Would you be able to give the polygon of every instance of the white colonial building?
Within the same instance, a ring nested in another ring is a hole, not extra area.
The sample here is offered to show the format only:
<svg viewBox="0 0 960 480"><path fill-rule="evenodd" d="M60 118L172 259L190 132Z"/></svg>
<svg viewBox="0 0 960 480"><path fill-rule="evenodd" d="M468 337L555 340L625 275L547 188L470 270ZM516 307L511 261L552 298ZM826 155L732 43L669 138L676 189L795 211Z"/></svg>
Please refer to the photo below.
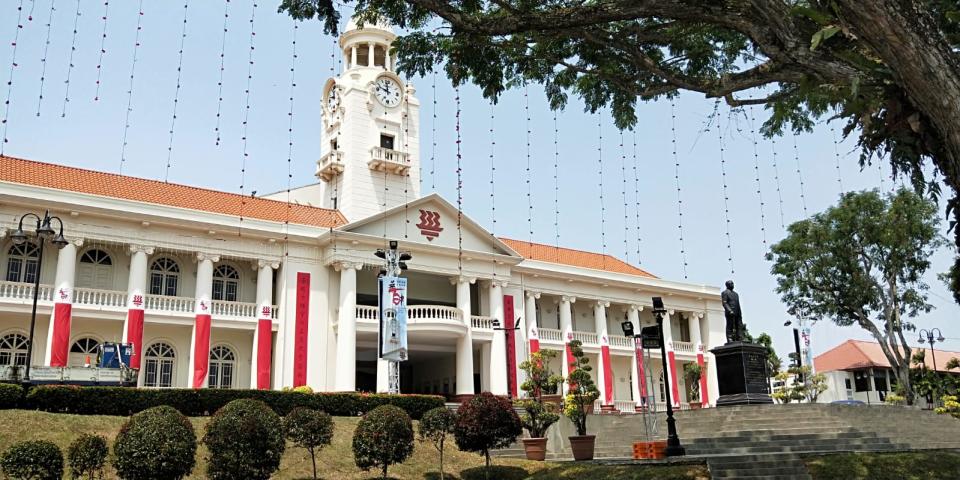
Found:
<svg viewBox="0 0 960 480"><path fill-rule="evenodd" d="M318 391L384 391L387 387L386 363L377 360L377 276L382 263L373 253L392 239L415 257L409 262L409 360L401 365L401 392L461 396L483 391L516 395L518 388L517 366L534 348L562 351L568 339L581 339L593 366L604 404L631 411L645 390L655 403L664 401L659 350L648 365L638 365L634 340L621 335L621 321L630 320L636 329L656 323L650 309L652 296L662 296L667 308L665 335L676 404L686 404L690 389L682 365L695 361L704 366L702 404L712 404L717 396L715 367L708 348L724 343L724 320L717 287L664 280L608 255L495 237L437 194L420 197L419 106L413 87L395 74L389 46L395 35L387 28L350 26L341 38L346 69L325 86L323 149L314 184L258 198L7 157L0 161L0 366L25 365L34 283L39 274L39 302L32 365L83 366L101 341L133 343L135 365L142 387L278 388L307 385ZM36 243L15 244L11 238L23 213L47 211L63 220L68 244L59 251L48 244L42 256ZM560 356L553 367L566 371Z"/></svg>

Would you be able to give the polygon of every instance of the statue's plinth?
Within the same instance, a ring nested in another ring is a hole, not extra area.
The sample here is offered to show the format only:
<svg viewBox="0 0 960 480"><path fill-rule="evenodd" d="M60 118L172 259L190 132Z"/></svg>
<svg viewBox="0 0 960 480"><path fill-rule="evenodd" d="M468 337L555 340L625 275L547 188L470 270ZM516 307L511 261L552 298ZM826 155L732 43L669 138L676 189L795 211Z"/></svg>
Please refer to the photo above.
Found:
<svg viewBox="0 0 960 480"><path fill-rule="evenodd" d="M761 404L771 404L770 389L767 371L767 352L765 347L761 345L743 342L731 342L709 351L715 356L719 394L715 405L719 406Z"/></svg>

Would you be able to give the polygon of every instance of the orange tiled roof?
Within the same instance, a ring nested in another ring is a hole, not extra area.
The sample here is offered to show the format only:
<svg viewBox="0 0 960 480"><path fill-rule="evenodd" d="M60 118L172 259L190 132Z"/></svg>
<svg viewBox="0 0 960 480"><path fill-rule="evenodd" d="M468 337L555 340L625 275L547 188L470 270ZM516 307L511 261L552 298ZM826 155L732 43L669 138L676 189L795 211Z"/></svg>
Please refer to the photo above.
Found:
<svg viewBox="0 0 960 480"><path fill-rule="evenodd" d="M612 272L654 278L658 278L646 271L629 264L615 257L608 255L542 244L516 240L501 237L500 240L525 258L533 260Z"/></svg>
<svg viewBox="0 0 960 480"><path fill-rule="evenodd" d="M0 181L22 184L161 205L235 216L241 216L262 220L297 224L322 227L335 227L346 223L345 217L338 211L259 198L195 187L52 164L4 156L0 156Z"/></svg>
<svg viewBox="0 0 960 480"><path fill-rule="evenodd" d="M841 370L850 370L870 368L890 368L890 364L878 343L873 341L847 340L834 348L815 357L814 364L817 372L825 372ZM960 358L960 352L937 350L936 361L936 370L947 372L946 364L950 359L955 357ZM934 369L932 355L927 354L925 358L925 363L928 369ZM919 347L912 347L913 352L917 351Z"/></svg>

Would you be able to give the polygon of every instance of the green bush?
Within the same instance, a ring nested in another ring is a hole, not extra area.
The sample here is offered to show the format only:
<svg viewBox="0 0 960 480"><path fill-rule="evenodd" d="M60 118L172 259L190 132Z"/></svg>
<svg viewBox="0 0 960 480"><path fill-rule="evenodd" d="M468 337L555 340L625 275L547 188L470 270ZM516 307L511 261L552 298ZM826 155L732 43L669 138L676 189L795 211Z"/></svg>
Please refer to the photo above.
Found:
<svg viewBox="0 0 960 480"><path fill-rule="evenodd" d="M61 480L63 472L63 456L58 446L50 441L39 440L35 441L25 441L13 444L0 459L0 469L6 477L15 480Z"/></svg>
<svg viewBox="0 0 960 480"><path fill-rule="evenodd" d="M32 388L26 396L25 405L29 409L60 413L66 412L80 414L126 416L155 406L166 405L173 407L185 415L191 417L211 415L231 401L246 398L259 400L265 403L279 415L284 416L297 407L305 407L326 412L334 416L355 416L364 414L381 405L393 405L405 410L413 419L418 419L428 410L444 405L444 397L427 395L403 395L348 393L311 393L291 391L210 389L143 389L116 387L41 386Z"/></svg>
<svg viewBox="0 0 960 480"><path fill-rule="evenodd" d="M456 422L456 415L445 407L438 407L425 413L419 423L419 437L420 441L425 442L429 441L439 452L439 458L440 480L444 480L443 462L445 441L448 436L453 433Z"/></svg>
<svg viewBox="0 0 960 480"><path fill-rule="evenodd" d="M229 403L217 412L207 425L203 441L209 450L207 470L207 477L214 480L227 480L242 479L267 480L278 469L285 447L284 433L281 419L265 402L249 399L239 399Z"/></svg>
<svg viewBox="0 0 960 480"><path fill-rule="evenodd" d="M313 479L317 478L315 454L317 450L331 443L334 431L334 424L331 416L324 412L302 407L296 407L284 418L283 425L287 439L308 450L311 457L313 472Z"/></svg>
<svg viewBox="0 0 960 480"><path fill-rule="evenodd" d="M193 427L188 419L174 408L169 406L161 406L148 409L133 415L121 428L115 440L113 448L114 454L113 464L119 477L124 480L176 480L187 476L192 470L195 464L196 438Z"/></svg>
<svg viewBox="0 0 960 480"><path fill-rule="evenodd" d="M17 408L22 404L24 393L23 389L20 385L14 384L0 384L0 410Z"/></svg>
<svg viewBox="0 0 960 480"><path fill-rule="evenodd" d="M106 438L102 436L89 434L81 434L78 438L73 441L68 448L67 457L72 476L76 479L85 477L90 480L100 477L109 451Z"/></svg>
<svg viewBox="0 0 960 480"><path fill-rule="evenodd" d="M354 433L352 446L356 465L363 470L368 470L374 467L381 469L383 478L387 478L387 472L389 465L403 462L413 453L413 439L414 435L411 418L405 411L397 407L389 405L384 405L376 408L367 413L359 422Z"/></svg>
<svg viewBox="0 0 960 480"><path fill-rule="evenodd" d="M457 413L457 422L455 428L455 440L459 450L479 453L485 457L488 470L490 462L489 450L510 446L522 432L521 422L510 400L496 396L488 392L484 392L459 405Z"/></svg>

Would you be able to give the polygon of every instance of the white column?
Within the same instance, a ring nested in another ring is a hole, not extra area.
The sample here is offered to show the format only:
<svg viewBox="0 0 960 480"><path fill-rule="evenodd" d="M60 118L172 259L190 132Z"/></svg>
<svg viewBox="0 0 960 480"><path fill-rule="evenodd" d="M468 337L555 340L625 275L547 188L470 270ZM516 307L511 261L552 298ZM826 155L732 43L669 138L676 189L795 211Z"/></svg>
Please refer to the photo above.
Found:
<svg viewBox="0 0 960 480"><path fill-rule="evenodd" d="M261 260L254 265L258 272L256 293L257 313L258 322L254 332L252 347L250 389L270 389L271 364L269 361L261 363L261 358L266 359L272 358L273 294L273 270L279 267L279 263Z"/></svg>
<svg viewBox="0 0 960 480"><path fill-rule="evenodd" d="M463 277L458 277L452 280L457 286L457 307L461 312L466 328L465 334L457 339L456 350L456 395L474 395L473 365L473 345L472 340L470 286L476 280Z"/></svg>
<svg viewBox="0 0 960 480"><path fill-rule="evenodd" d="M491 346L489 367L490 373L490 392L496 395L509 395L508 384L506 348L506 332L502 330L494 330ZM500 328L506 328L504 313L502 288L505 284L494 281L491 285L489 295L489 306L491 316L499 322Z"/></svg>
<svg viewBox="0 0 960 480"><path fill-rule="evenodd" d="M641 405L642 392L640 378L641 373L638 367L638 361L642 361L642 358L638 360L636 353L636 348L634 348L634 353L631 357L631 386L634 403L637 405ZM628 319L634 327L634 334L639 335L641 330L639 315L641 307L634 305L630 305L628 309Z"/></svg>
<svg viewBox="0 0 960 480"><path fill-rule="evenodd" d="M357 66L358 51L356 45L352 45L350 49L351 53L351 57L350 66L352 68L356 68Z"/></svg>
<svg viewBox="0 0 960 480"><path fill-rule="evenodd" d="M480 383L480 392L491 392L491 382L490 384L491 374L490 362L491 356L491 344L486 342L479 344L479 351L480 357L479 361L480 369L479 375Z"/></svg>
<svg viewBox="0 0 960 480"><path fill-rule="evenodd" d="M68 361L70 336L72 319L72 306L74 294L74 288L77 251L83 244L83 239L69 241L58 253L55 278L54 309L51 315L46 344L44 366L66 366ZM57 251L54 247L46 245L47 251ZM37 269L37 275L41 274L42 264Z"/></svg>
<svg viewBox="0 0 960 480"><path fill-rule="evenodd" d="M334 391L350 392L355 391L356 365L356 278L357 270L363 266L359 264L341 264L337 267L340 271L340 285L337 336L337 361L334 387Z"/></svg>
<svg viewBox="0 0 960 480"><path fill-rule="evenodd" d="M569 360L569 349L567 346L572 339L572 313L571 305L576 302L576 297L568 296L561 296L559 304L559 311L561 335L563 336L564 350L561 354L561 374L565 380L569 376L570 371ZM562 385L562 392L565 396L569 388L566 381L565 381Z"/></svg>
<svg viewBox="0 0 960 480"><path fill-rule="evenodd" d="M389 393L389 361L377 358L376 363L376 393Z"/></svg>
<svg viewBox="0 0 960 480"><path fill-rule="evenodd" d="M368 43L368 67L372 67L375 66L374 56L375 54L375 44L373 43Z"/></svg>
<svg viewBox="0 0 960 480"><path fill-rule="evenodd" d="M531 326L535 326L539 327L536 316L536 302L540 297L540 292L526 291L525 294L525 304L523 322L522 328L524 332L525 338Z"/></svg>
<svg viewBox="0 0 960 480"><path fill-rule="evenodd" d="M209 351L211 336L211 306L213 271L213 263L219 262L219 256L202 253L197 253L198 262L195 291L195 320L191 335L191 345L189 362L190 368L188 382L189 388L199 388L206 387L208 382Z"/></svg>
<svg viewBox="0 0 960 480"><path fill-rule="evenodd" d="M607 376L610 376L612 381L612 375L606 371L611 367L604 358L603 350L606 345L607 355L609 359L609 343L604 341L608 334L606 313L606 309L611 303L604 301L597 301L594 305L594 310L595 332L597 335L598 341L601 346L601 352L598 356L598 360L594 368L594 376L595 382L600 393L600 399L603 405L607 405L612 404L614 398L608 398L606 394L606 386Z"/></svg>
<svg viewBox="0 0 960 480"><path fill-rule="evenodd" d="M127 302L127 315L124 322L122 335L123 343L133 343L133 349L130 362L130 368L141 369L141 357L143 350L144 305L147 286L148 264L148 256L154 253L154 248L137 245L130 245L129 250L131 257L128 279Z"/></svg>

